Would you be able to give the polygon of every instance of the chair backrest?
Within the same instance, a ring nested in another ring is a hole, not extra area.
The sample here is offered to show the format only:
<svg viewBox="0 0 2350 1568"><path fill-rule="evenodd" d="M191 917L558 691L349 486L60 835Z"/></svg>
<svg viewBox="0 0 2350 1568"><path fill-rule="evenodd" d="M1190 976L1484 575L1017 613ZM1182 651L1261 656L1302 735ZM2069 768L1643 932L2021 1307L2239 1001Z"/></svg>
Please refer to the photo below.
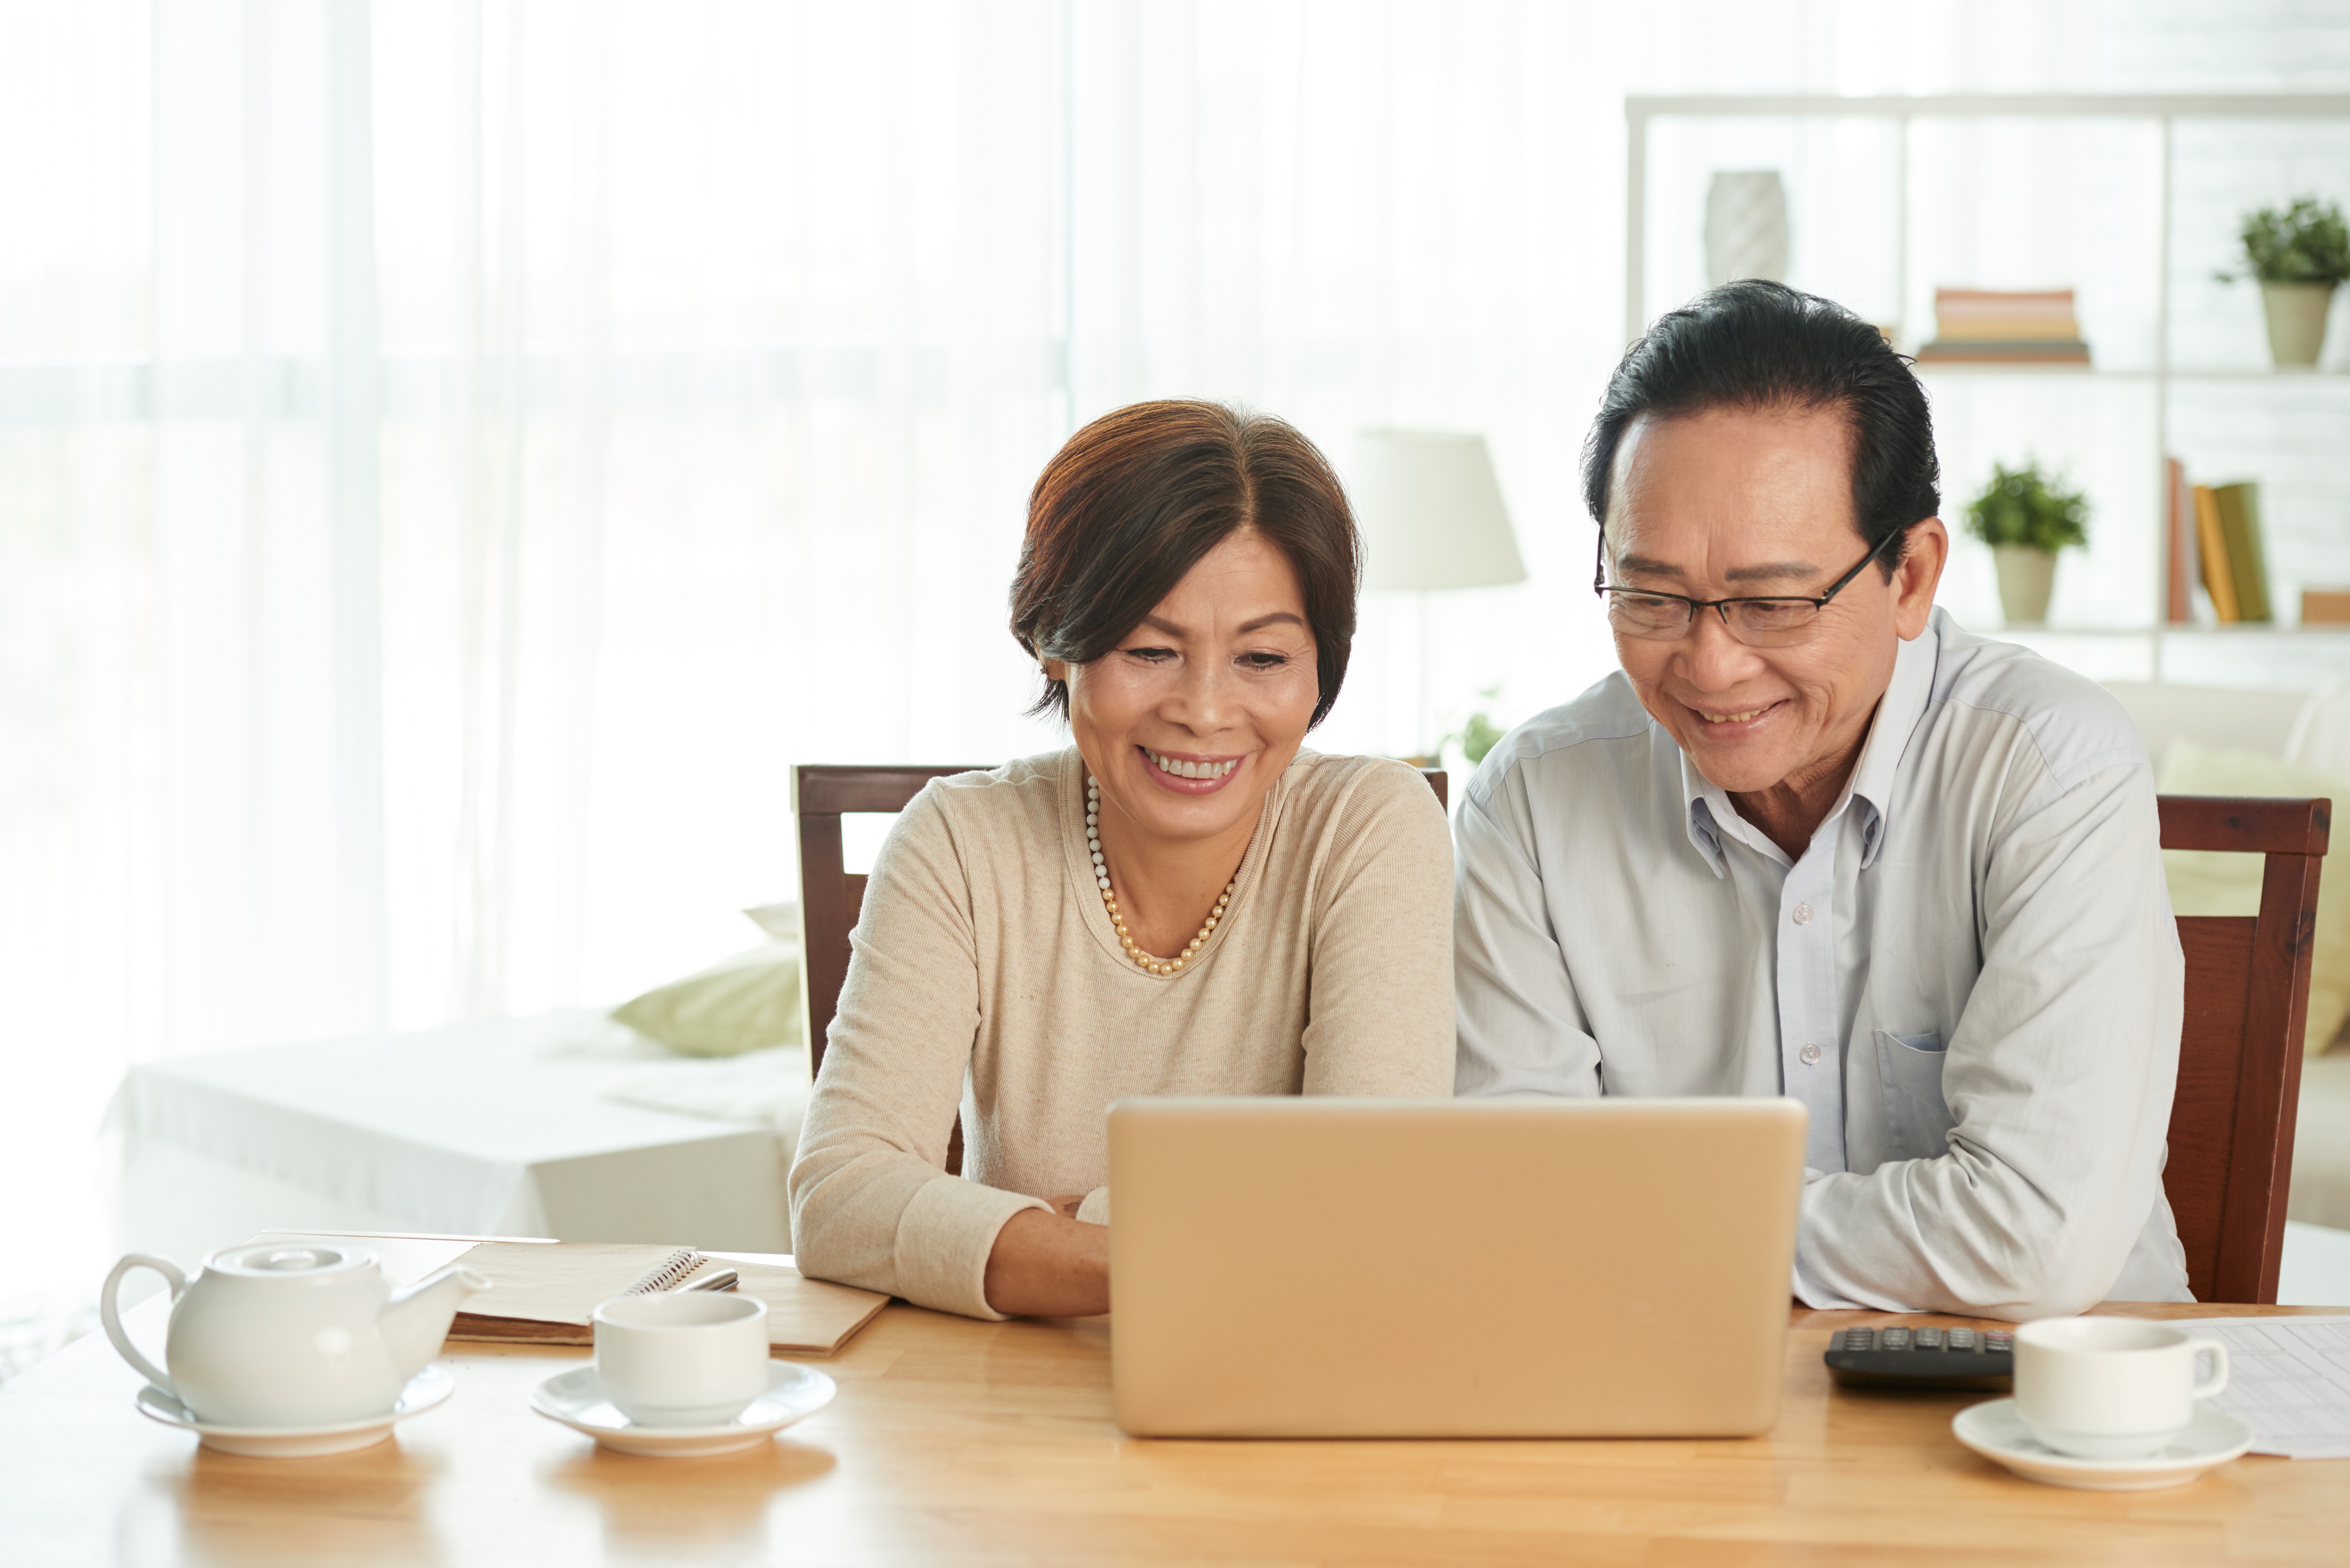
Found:
<svg viewBox="0 0 2350 1568"><path fill-rule="evenodd" d="M2158 802L2163 848L2262 854L2266 862L2259 913L2253 917L2179 917L2177 924L2185 959L2185 1018L2164 1182L2186 1255L2190 1289L2201 1302L2275 1303L2291 1170L2321 864L2328 844L2331 802L2324 799L2163 796Z"/></svg>
<svg viewBox="0 0 2350 1568"><path fill-rule="evenodd" d="M860 911L867 877L845 872L840 817L845 813L895 813L902 810L931 780L976 769L967 767L798 765L791 775L791 807L797 819L803 938L802 987L812 1072L820 1066L850 955L850 934ZM1441 804L1449 805L1446 773L1436 768L1420 770Z"/></svg>

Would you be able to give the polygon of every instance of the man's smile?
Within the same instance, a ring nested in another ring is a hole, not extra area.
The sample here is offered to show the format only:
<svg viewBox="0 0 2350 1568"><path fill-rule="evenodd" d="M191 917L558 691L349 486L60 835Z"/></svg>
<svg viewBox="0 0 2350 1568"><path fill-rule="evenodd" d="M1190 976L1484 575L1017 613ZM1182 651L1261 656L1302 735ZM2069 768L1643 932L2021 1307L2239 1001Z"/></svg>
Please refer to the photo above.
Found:
<svg viewBox="0 0 2350 1568"><path fill-rule="evenodd" d="M1700 720L1709 730L1735 729L1754 723L1786 705L1786 698L1736 709L1702 707L1684 701L1682 706Z"/></svg>

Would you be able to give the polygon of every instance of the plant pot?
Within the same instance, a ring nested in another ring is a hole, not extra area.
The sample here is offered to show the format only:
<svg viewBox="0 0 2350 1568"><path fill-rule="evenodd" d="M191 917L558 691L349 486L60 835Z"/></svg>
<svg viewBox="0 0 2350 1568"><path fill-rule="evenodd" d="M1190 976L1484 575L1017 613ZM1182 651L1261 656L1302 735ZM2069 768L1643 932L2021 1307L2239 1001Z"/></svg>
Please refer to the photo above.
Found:
<svg viewBox="0 0 2350 1568"><path fill-rule="evenodd" d="M2055 554L2027 545L2003 545L1992 546L2003 618L2009 626L2038 626L2045 622L2056 562Z"/></svg>
<svg viewBox="0 0 2350 1568"><path fill-rule="evenodd" d="M2330 283L2296 283L2262 282L2261 288L2272 360L2277 367L2313 367L2317 364L2326 331L2329 306L2335 286Z"/></svg>

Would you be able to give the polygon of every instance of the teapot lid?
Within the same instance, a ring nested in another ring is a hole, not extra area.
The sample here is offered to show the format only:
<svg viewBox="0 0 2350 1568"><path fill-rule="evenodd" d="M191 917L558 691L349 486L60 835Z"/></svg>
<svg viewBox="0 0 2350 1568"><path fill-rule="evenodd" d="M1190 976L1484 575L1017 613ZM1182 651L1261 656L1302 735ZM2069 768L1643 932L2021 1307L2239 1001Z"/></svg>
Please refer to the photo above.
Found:
<svg viewBox="0 0 2350 1568"><path fill-rule="evenodd" d="M352 1272L375 1266L377 1260L372 1252L363 1248L319 1241L276 1241L245 1245L219 1251L205 1261L207 1272L255 1279L312 1278L323 1275Z"/></svg>

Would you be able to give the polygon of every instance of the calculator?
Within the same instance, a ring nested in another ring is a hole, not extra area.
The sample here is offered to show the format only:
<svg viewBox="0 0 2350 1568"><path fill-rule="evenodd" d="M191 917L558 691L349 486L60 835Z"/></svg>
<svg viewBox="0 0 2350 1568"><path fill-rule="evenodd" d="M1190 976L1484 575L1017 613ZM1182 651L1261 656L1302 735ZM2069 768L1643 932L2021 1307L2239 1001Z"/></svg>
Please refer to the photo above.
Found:
<svg viewBox="0 0 2350 1568"><path fill-rule="evenodd" d="M1890 1326L1838 1330L1832 1334L1825 1360L1835 1382L1843 1386L1933 1391L2006 1391L2012 1383L2013 1335L2009 1332L1955 1328Z"/></svg>

